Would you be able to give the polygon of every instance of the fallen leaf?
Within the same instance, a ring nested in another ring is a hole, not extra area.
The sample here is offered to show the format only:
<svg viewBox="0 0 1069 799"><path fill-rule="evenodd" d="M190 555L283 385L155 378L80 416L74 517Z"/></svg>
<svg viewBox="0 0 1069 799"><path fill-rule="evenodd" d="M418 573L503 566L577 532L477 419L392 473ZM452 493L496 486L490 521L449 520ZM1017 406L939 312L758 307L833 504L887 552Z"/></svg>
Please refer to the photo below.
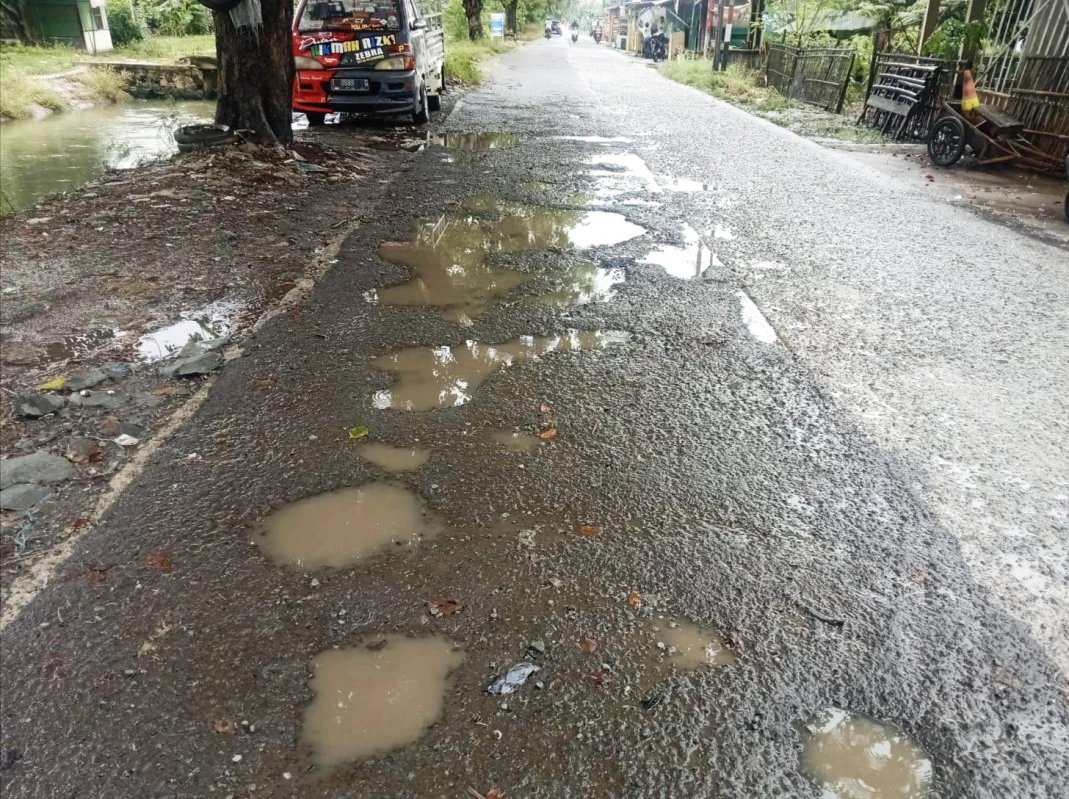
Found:
<svg viewBox="0 0 1069 799"><path fill-rule="evenodd" d="M540 438L545 439L551 439L557 435L557 428L549 428L544 430L539 434Z"/></svg>
<svg viewBox="0 0 1069 799"><path fill-rule="evenodd" d="M164 573L172 571L172 563L171 559L161 553L152 553L147 556L146 561L150 567Z"/></svg>
<svg viewBox="0 0 1069 799"><path fill-rule="evenodd" d="M578 529L579 534L590 537L600 536L602 529L599 525L591 524L581 524Z"/></svg>
<svg viewBox="0 0 1069 799"><path fill-rule="evenodd" d="M597 647L596 641L590 637L584 637L579 642L579 646L581 650L587 653L592 653L596 651Z"/></svg>
<svg viewBox="0 0 1069 799"><path fill-rule="evenodd" d="M365 645L366 649L374 651L380 650L386 646L387 642L386 638L382 638L368 643Z"/></svg>
<svg viewBox="0 0 1069 799"><path fill-rule="evenodd" d="M234 728L234 723L228 719L218 719L215 723L214 727L216 732L220 734L228 734L232 732Z"/></svg>
<svg viewBox="0 0 1069 799"><path fill-rule="evenodd" d="M277 385L277 381L273 378L267 377L265 378L258 378L254 381L254 385L258 387L271 387Z"/></svg>
<svg viewBox="0 0 1069 799"><path fill-rule="evenodd" d="M492 788L485 794L484 799L504 799L505 794L501 789L497 788Z"/></svg>
<svg viewBox="0 0 1069 799"><path fill-rule="evenodd" d="M60 390L66 383L68 379L64 376L58 376L43 383L38 386L39 390L49 391L50 390Z"/></svg>
<svg viewBox="0 0 1069 799"><path fill-rule="evenodd" d="M70 452L67 457L74 463L98 462L104 459L104 452L97 444L90 444L84 450L76 452Z"/></svg>
<svg viewBox="0 0 1069 799"><path fill-rule="evenodd" d="M464 606L460 601L453 599L441 599L431 602L427 602L426 605L430 613L434 616L451 615L462 610Z"/></svg>
<svg viewBox="0 0 1069 799"><path fill-rule="evenodd" d="M157 396L164 396L172 394L175 392L175 388L171 386L162 386L154 389L153 394Z"/></svg>
<svg viewBox="0 0 1069 799"><path fill-rule="evenodd" d="M368 435L369 431L366 426L356 426L349 428L348 433L349 438L354 440L361 439Z"/></svg>
<svg viewBox="0 0 1069 799"><path fill-rule="evenodd" d="M555 588L561 588L563 585L563 580L559 578L552 577L547 580L549 585Z"/></svg>
<svg viewBox="0 0 1069 799"><path fill-rule="evenodd" d="M540 406L540 413L546 413L550 412L550 406L547 402L542 402Z"/></svg>
<svg viewBox="0 0 1069 799"><path fill-rule="evenodd" d="M611 681L611 677L604 671L589 673L588 678L595 686L602 687Z"/></svg>
<svg viewBox="0 0 1069 799"><path fill-rule="evenodd" d="M640 609L642 604L641 597L638 591L632 590L629 594L627 600L628 605L634 609Z"/></svg>

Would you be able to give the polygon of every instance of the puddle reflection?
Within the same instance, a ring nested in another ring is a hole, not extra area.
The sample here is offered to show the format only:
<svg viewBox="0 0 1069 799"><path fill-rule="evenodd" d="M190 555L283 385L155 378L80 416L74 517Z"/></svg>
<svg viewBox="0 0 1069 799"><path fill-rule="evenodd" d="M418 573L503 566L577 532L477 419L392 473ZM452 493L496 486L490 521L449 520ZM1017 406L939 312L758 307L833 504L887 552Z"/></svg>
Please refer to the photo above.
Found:
<svg viewBox="0 0 1069 799"><path fill-rule="evenodd" d="M558 282L554 290L534 296L526 298L525 303L560 309L597 302L605 302L611 300L615 295L613 287L625 281L625 275L623 269L603 268L587 263L580 263L569 269L562 280Z"/></svg>
<svg viewBox="0 0 1069 799"><path fill-rule="evenodd" d="M205 341L223 337L230 334L235 326L235 319L244 308L236 303L222 301L213 303L195 311L184 313L180 320L140 337L137 344L138 353L143 360L150 361L158 360L179 351L189 342Z"/></svg>
<svg viewBox="0 0 1069 799"><path fill-rule="evenodd" d="M475 392L489 377L515 362L533 360L551 353L605 348L624 343L630 338L628 333L617 331L571 331L551 336L525 336L495 345L471 341L452 347L411 347L376 358L371 362L374 367L392 374L396 381L391 389L376 392L372 397L372 406L382 409L390 408L409 411L424 411L462 405L470 401Z"/></svg>
<svg viewBox="0 0 1069 799"><path fill-rule="evenodd" d="M922 799L927 796L932 779L932 765L925 752L912 738L891 725L835 708L827 708L807 724L803 742L802 769L807 776L820 786L822 799Z"/></svg>
<svg viewBox="0 0 1069 799"><path fill-rule="evenodd" d="M665 246L648 253L641 262L660 266L671 276L682 279L692 279L700 276L713 264L721 265L719 261L711 250L704 245L699 234L690 225L684 224L682 228L682 236L685 243L683 247Z"/></svg>

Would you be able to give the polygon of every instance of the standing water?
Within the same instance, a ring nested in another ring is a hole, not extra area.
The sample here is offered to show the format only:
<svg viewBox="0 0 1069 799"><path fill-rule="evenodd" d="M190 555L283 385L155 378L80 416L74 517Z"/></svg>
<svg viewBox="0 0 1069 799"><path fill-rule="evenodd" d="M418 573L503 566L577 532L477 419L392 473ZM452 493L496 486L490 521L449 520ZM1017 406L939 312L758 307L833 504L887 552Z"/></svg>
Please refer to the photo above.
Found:
<svg viewBox="0 0 1069 799"><path fill-rule="evenodd" d="M171 133L176 127L210 120L214 114L214 103L199 101L178 102L151 101L119 105L100 106L76 112L56 114L43 119L6 122L0 127L0 184L4 195L0 207L4 214L30 207L51 193L74 190L99 177L108 169L128 169L178 152Z"/></svg>

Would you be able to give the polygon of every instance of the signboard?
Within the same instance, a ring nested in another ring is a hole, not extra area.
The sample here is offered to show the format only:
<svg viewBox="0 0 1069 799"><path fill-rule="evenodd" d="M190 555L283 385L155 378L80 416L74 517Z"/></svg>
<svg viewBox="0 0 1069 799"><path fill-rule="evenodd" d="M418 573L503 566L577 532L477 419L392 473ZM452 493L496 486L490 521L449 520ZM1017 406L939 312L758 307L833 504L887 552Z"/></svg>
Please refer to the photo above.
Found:
<svg viewBox="0 0 1069 799"><path fill-rule="evenodd" d="M491 38L498 37L502 39L504 35L505 15L503 12L492 12L490 15L490 34Z"/></svg>

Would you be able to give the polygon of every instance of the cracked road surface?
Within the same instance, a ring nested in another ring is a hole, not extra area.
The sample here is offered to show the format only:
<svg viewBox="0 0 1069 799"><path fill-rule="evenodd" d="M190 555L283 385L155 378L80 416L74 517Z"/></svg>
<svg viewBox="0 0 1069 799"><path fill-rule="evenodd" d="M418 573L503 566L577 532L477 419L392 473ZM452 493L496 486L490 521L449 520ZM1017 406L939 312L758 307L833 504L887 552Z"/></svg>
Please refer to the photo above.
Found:
<svg viewBox="0 0 1069 799"><path fill-rule="evenodd" d="M535 42L500 59L488 85L462 98L445 124L449 132L520 133L520 137L449 137L417 154L303 305L261 327L218 378L205 405L160 450L44 590L3 633L4 797L464 797L500 789L508 797L1064 797L1069 755L1066 697L1066 359L1065 252L893 183L859 164L659 77L652 69L586 40Z"/></svg>

